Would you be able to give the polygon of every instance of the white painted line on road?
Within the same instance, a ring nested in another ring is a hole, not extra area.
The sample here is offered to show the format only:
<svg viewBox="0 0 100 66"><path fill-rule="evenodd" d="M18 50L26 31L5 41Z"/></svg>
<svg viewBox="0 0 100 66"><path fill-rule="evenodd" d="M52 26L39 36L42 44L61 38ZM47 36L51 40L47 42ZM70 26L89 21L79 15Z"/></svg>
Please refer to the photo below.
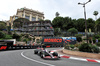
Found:
<svg viewBox="0 0 100 66"><path fill-rule="evenodd" d="M23 54L24 52L23 53L22 51L21 56L29 60L42 64L50 66L56 66L51 64L50 64L39 61L32 59L28 57L27 57Z"/></svg>

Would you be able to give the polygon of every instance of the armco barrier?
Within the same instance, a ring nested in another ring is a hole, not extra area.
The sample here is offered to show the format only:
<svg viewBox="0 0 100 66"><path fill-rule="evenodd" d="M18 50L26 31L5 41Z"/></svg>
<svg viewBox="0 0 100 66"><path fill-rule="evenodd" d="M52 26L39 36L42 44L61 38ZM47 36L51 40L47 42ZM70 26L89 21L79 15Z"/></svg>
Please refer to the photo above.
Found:
<svg viewBox="0 0 100 66"><path fill-rule="evenodd" d="M35 45L33 46L0 46L0 51L9 50L13 50L26 49L34 49L40 47L44 47L40 45ZM45 48L53 48L56 47L54 48L59 47L63 47L60 45L46 45Z"/></svg>
<svg viewBox="0 0 100 66"><path fill-rule="evenodd" d="M0 51L8 50L12 50L25 49L34 49L41 46L0 46Z"/></svg>

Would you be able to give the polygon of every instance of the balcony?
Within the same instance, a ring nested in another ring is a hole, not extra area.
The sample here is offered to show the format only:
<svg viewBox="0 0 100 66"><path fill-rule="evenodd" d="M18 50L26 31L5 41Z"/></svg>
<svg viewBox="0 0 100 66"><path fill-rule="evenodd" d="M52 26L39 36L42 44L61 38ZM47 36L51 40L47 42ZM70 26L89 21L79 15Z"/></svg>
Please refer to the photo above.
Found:
<svg viewBox="0 0 100 66"><path fill-rule="evenodd" d="M28 25L23 25L23 27L28 27Z"/></svg>
<svg viewBox="0 0 100 66"><path fill-rule="evenodd" d="M54 31L54 29L30 29L26 28L28 29L21 29L19 30L26 31Z"/></svg>
<svg viewBox="0 0 100 66"><path fill-rule="evenodd" d="M14 28L15 31L21 31L23 29L19 28Z"/></svg>
<svg viewBox="0 0 100 66"><path fill-rule="evenodd" d="M43 24L46 26L51 26L51 24Z"/></svg>

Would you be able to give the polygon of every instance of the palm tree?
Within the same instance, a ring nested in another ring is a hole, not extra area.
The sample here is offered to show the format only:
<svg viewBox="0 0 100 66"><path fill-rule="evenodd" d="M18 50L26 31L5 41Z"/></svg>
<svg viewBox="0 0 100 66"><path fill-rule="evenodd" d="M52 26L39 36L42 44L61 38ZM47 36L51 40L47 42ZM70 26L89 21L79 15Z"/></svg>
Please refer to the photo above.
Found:
<svg viewBox="0 0 100 66"><path fill-rule="evenodd" d="M60 17L58 16L60 15L57 11L55 15L56 17Z"/></svg>
<svg viewBox="0 0 100 66"><path fill-rule="evenodd" d="M99 14L98 11L94 11L93 14L94 15L96 20L97 20L97 15Z"/></svg>
<svg viewBox="0 0 100 66"><path fill-rule="evenodd" d="M95 23L97 33L98 32L100 32L100 18L98 18Z"/></svg>

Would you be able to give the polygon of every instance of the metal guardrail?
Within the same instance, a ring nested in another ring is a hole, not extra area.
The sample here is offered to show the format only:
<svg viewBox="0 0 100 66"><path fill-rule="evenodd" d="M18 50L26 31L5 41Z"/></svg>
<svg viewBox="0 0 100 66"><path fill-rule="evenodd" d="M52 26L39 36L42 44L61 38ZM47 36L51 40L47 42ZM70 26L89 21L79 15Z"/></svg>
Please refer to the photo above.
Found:
<svg viewBox="0 0 100 66"><path fill-rule="evenodd" d="M35 49L39 47L44 47L40 45L35 45L37 46L0 46L0 51L13 50L14 50L27 49ZM45 48L50 48L59 47L63 47L63 45L45 45Z"/></svg>

